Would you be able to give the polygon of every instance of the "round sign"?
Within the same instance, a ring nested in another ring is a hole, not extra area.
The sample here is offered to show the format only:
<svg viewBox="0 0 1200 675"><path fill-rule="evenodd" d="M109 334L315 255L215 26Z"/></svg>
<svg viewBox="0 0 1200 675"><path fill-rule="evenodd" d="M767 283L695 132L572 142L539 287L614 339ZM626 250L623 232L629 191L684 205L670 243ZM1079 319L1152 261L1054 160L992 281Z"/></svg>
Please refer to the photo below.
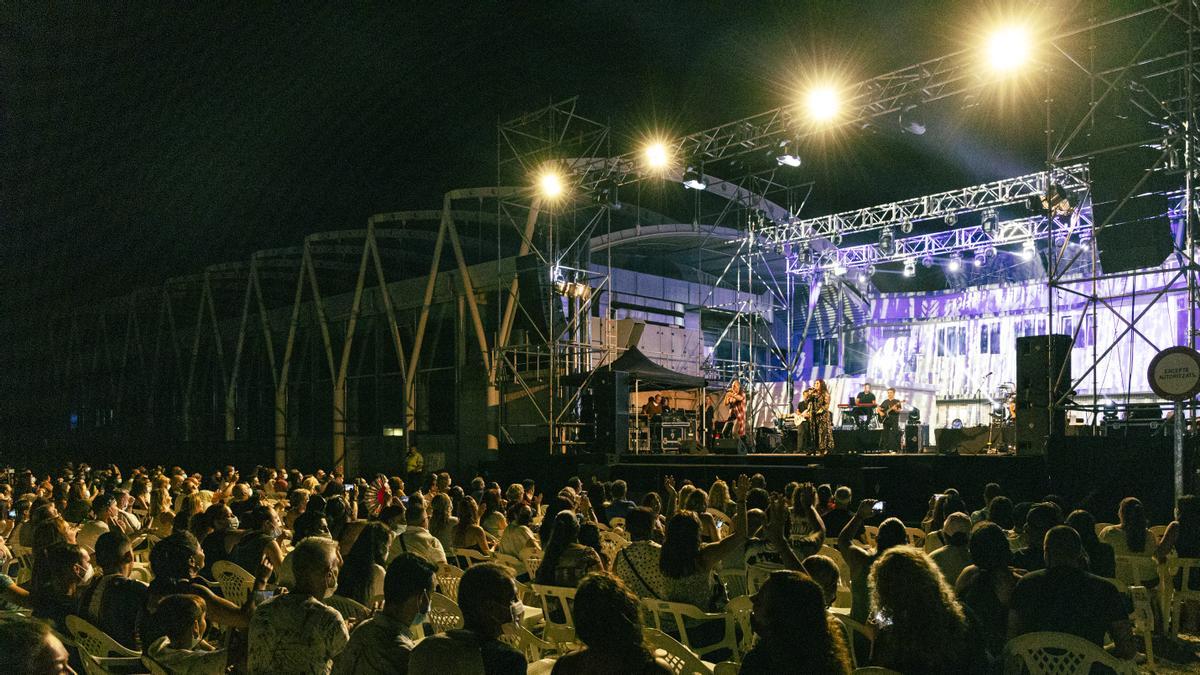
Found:
<svg viewBox="0 0 1200 675"><path fill-rule="evenodd" d="M1178 401L1191 400L1200 390L1200 352L1185 346L1178 346L1163 350L1152 359L1148 371L1148 378L1151 389L1159 396L1167 400Z"/></svg>

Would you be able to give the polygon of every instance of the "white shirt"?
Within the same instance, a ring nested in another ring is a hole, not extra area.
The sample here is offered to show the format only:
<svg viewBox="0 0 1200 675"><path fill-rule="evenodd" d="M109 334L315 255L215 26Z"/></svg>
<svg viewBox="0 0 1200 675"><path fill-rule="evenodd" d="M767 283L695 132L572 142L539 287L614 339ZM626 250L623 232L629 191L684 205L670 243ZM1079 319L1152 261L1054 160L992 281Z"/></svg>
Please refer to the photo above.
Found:
<svg viewBox="0 0 1200 675"><path fill-rule="evenodd" d="M82 525L76 534L76 543L85 547L94 552L96 543L100 535L108 532L110 528L105 522L96 520L89 520Z"/></svg>
<svg viewBox="0 0 1200 675"><path fill-rule="evenodd" d="M228 664L228 652L223 649L210 651L191 649L177 649L171 646L169 637L163 636L150 645L145 655L165 670L176 675L224 675Z"/></svg>
<svg viewBox="0 0 1200 675"><path fill-rule="evenodd" d="M410 552L424 558L434 564L438 564L448 562L445 551L438 539L431 535L427 529L409 524L403 533L393 538L389 551L388 558L389 563L404 552Z"/></svg>

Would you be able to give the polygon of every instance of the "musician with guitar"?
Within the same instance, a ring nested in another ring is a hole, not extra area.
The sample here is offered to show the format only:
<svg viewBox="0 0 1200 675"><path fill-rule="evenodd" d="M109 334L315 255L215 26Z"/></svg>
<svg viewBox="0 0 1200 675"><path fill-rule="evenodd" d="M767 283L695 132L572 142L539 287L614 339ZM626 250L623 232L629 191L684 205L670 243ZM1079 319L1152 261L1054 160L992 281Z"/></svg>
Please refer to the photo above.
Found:
<svg viewBox="0 0 1200 675"><path fill-rule="evenodd" d="M901 432L899 428L900 413L904 403L896 398L894 387L886 390L886 399L882 401L878 407L877 412L882 422L883 429L879 449L883 452L900 452Z"/></svg>

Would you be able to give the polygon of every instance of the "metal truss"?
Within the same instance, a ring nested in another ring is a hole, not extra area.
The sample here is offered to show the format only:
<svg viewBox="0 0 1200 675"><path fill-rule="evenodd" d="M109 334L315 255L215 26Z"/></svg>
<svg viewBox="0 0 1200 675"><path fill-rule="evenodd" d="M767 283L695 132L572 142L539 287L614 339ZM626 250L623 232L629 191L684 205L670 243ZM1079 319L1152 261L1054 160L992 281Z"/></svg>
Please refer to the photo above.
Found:
<svg viewBox="0 0 1200 675"><path fill-rule="evenodd" d="M1088 169L1085 164L1079 163L1062 167L1052 172L1040 172L890 203L823 216L793 220L760 228L758 233L772 244L800 243L820 239L827 239L835 235L847 235L881 229L908 221L914 222L1014 204L1041 198L1052 184L1075 198L1089 189Z"/></svg>

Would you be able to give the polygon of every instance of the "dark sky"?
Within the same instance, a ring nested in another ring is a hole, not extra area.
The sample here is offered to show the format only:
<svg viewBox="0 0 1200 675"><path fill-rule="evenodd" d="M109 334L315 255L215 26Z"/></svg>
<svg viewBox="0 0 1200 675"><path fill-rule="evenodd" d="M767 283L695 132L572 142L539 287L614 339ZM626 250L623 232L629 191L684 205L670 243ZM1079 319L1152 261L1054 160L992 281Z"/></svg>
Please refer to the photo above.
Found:
<svg viewBox="0 0 1200 675"><path fill-rule="evenodd" d="M368 8L358 3L245 3L3 3L0 18L0 311L22 312L121 294L213 263L246 259L255 249L299 244L305 233L362 226L370 213L408 208L437 208L445 190L496 183L496 121L579 94L579 113L611 124L617 152L650 127L686 133L778 106L799 73L836 63L854 81L963 47L983 3L886 0L815 2L753 0L748 2L398 2ZM830 203L862 205L1004 175L1031 164L985 125L968 128L956 123L919 139L884 139L872 146L855 145L816 177Z"/></svg>

